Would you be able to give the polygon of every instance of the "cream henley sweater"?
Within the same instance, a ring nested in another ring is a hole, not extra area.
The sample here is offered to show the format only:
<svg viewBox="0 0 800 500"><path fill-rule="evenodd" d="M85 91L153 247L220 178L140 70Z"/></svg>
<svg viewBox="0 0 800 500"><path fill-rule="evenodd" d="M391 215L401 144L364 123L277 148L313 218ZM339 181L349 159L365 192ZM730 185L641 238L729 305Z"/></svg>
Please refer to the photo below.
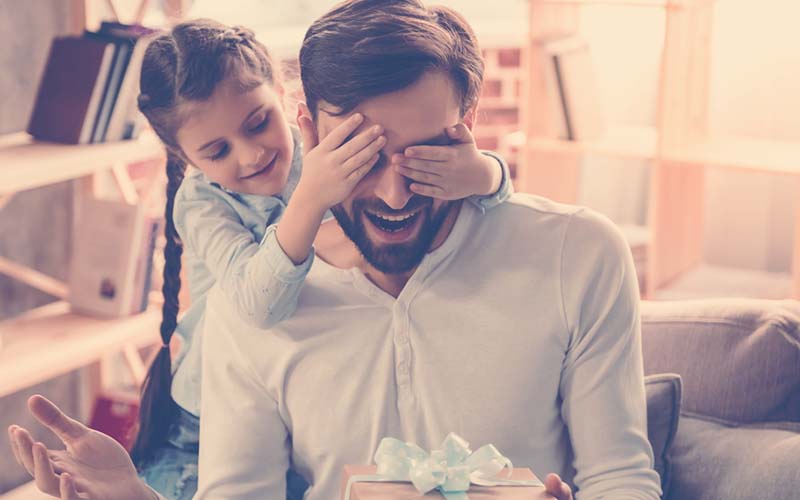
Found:
<svg viewBox="0 0 800 500"><path fill-rule="evenodd" d="M622 235L611 222L589 210L521 194L485 214L465 203L445 244L428 254L396 299L375 286L357 269L338 269L317 258L308 275L294 316L267 330L245 325L216 289L210 293L204 328L199 487L196 499L285 499L285 472L291 465L311 483L308 500L338 499L343 464L369 463L382 437L389 436L416 443L426 449L437 448L449 431L457 432L476 448L491 442L517 466L529 467L541 478L554 471L578 489L576 499L659 499L660 486L647 436L637 285L631 254Z"/></svg>

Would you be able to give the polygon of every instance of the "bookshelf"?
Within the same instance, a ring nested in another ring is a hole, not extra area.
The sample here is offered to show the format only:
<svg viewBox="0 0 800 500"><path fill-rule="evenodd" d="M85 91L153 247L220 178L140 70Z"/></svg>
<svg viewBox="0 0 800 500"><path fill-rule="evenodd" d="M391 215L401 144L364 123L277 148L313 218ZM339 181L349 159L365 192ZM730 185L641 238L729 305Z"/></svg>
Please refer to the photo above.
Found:
<svg viewBox="0 0 800 500"><path fill-rule="evenodd" d="M740 268L713 266L704 261L705 174L710 169L741 171L777 176L794 185L800 195L800 142L711 135L709 120L714 5L722 0L530 0L529 34L524 48L527 80L524 92L523 122L526 139L522 154L523 164L518 173L517 188L567 203L579 203L579 186L583 159L590 155L645 161L651 170L648 191L647 225L636 232L641 245L641 235L646 235L647 256L645 298L671 299L731 296L770 298L800 298L800 203L796 207L795 227L788 229L794 236L791 272L765 272ZM545 45L549 39L579 32L579 21L582 8L599 7L658 9L663 13L663 43L659 56L654 126L616 126L610 123L604 136L596 140L574 141L557 139L553 131L554 117L545 79Z"/></svg>
<svg viewBox="0 0 800 500"><path fill-rule="evenodd" d="M16 318L0 323L0 330L4 343L0 353L0 398L21 389L39 383L93 363L124 345L136 349L145 347L154 343L161 313L155 305L144 313L123 318L105 319L77 314L70 311L69 304L59 301L32 310Z"/></svg>
<svg viewBox="0 0 800 500"><path fill-rule="evenodd" d="M153 132L143 132L138 140L84 145L70 145L36 142L26 133L19 133L0 136L0 196L78 178L105 171L122 162L128 164L161 156L161 147Z"/></svg>
<svg viewBox="0 0 800 500"><path fill-rule="evenodd" d="M89 389L87 393L89 400L104 388L104 361L112 354L120 352L135 382L143 379L145 368L137 349L157 344L159 340L157 333L161 315L158 301L151 298L151 306L143 313L121 318L105 319L72 312L66 301L67 285L34 269L0 258L0 273L61 299L0 323L0 398L79 368L89 368ZM154 134L143 131L138 140L86 145L67 145L37 142L24 132L0 137L0 201L9 199L18 192L70 180L78 183L73 196L77 197L93 187L99 176L110 172L123 198L135 202L136 190L127 172L126 164L163 157L163 150ZM0 500L31 500L49 497L39 492L34 483L29 482L0 496Z"/></svg>

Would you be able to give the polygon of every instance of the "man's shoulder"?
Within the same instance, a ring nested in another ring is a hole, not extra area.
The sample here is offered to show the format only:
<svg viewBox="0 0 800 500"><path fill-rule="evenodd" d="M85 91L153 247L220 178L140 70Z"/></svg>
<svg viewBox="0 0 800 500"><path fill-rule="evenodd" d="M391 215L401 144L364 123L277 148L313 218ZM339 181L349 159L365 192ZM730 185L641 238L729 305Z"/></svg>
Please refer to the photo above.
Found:
<svg viewBox="0 0 800 500"><path fill-rule="evenodd" d="M524 193L516 193L505 202L486 214L485 223L497 237L506 237L523 238L527 235L535 239L541 244L549 241L555 244L580 247L588 254L595 253L599 256L617 255L628 251L627 243L621 229L607 217L594 210L583 206L560 203L540 196Z"/></svg>
<svg viewBox="0 0 800 500"><path fill-rule="evenodd" d="M513 193L509 199L486 213L479 223L499 237L504 237L504 233L511 233L516 234L522 232L519 236L529 235L533 236L552 231L563 231L573 216L586 209L579 206L559 203L540 196L524 193Z"/></svg>

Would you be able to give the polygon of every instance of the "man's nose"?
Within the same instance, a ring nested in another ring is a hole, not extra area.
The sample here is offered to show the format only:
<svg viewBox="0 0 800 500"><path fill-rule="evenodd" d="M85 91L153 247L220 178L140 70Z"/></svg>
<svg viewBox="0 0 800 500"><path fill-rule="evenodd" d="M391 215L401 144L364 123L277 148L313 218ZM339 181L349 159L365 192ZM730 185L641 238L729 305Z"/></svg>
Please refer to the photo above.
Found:
<svg viewBox="0 0 800 500"><path fill-rule="evenodd" d="M397 172L390 162L376 174L380 176L377 182L374 193L392 209L399 210L405 207L414 193L410 191L408 187L409 183L408 179Z"/></svg>

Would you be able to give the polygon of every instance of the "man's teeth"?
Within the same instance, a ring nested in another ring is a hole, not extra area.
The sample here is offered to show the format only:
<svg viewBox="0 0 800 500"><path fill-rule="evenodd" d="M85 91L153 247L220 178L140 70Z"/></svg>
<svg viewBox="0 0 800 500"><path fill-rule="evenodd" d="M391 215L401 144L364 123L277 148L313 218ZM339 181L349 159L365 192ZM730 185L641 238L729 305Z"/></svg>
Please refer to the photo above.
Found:
<svg viewBox="0 0 800 500"><path fill-rule="evenodd" d="M409 219L415 215L415 213L399 216L390 216L375 214L371 214L378 218L388 221L395 222L403 221Z"/></svg>

